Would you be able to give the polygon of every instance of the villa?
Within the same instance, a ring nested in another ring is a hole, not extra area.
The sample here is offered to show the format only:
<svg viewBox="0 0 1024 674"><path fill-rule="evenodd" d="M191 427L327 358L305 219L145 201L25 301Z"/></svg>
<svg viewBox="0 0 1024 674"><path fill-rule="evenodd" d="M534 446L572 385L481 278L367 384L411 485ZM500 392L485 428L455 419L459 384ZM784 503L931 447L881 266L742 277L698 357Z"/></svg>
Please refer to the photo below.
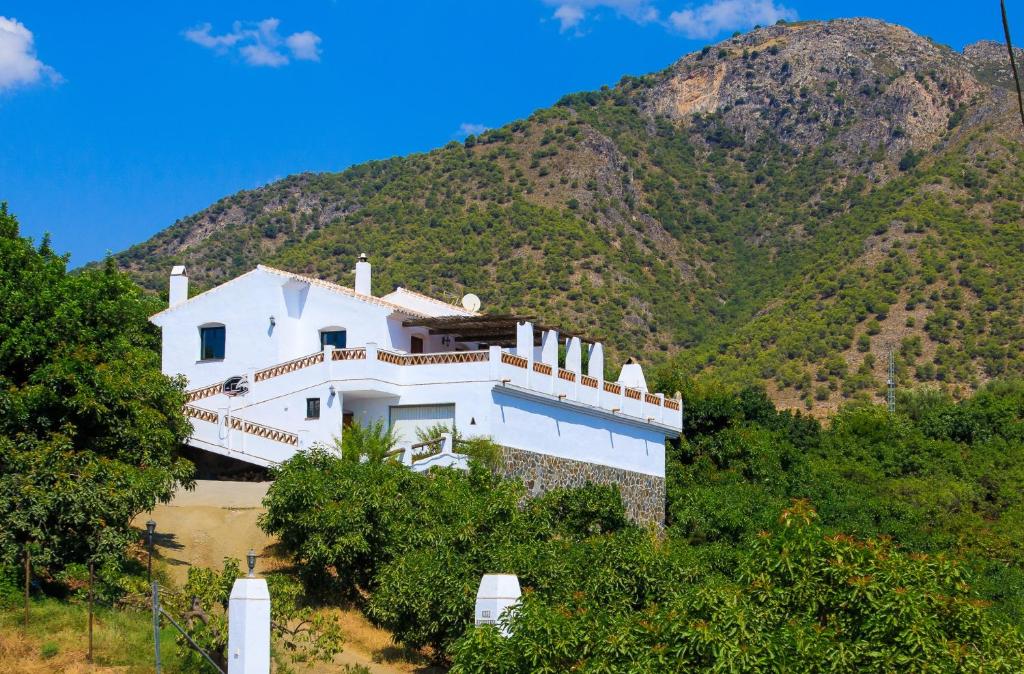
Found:
<svg viewBox="0 0 1024 674"><path fill-rule="evenodd" d="M503 473L523 479L531 494L590 482L618 484L631 517L642 522L664 522L665 440L681 435L682 402L648 391L640 364L627 362L616 381L605 381L603 347L519 316L479 313L479 299L467 294L461 307L402 288L379 297L372 294L370 264L363 255L356 264L353 288L260 265L255 269L189 299L186 269L178 265L171 271L168 308L150 318L162 331L162 368L167 375L184 375L188 382L186 411L194 427L188 446L260 466L272 466L316 443L331 445L348 424L384 421L406 447L417 443L418 432L443 424L465 436L488 436L502 447Z"/></svg>

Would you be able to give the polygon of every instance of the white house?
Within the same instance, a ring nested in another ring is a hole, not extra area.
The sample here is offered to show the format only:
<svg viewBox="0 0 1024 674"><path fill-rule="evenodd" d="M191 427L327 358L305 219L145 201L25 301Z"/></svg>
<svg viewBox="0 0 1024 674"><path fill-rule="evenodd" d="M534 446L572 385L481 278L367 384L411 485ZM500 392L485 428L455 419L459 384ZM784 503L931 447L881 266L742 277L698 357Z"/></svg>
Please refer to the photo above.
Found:
<svg viewBox="0 0 1024 674"><path fill-rule="evenodd" d="M312 443L331 444L347 423L385 421L406 446L417 442L416 430L441 423L457 427L463 436L488 436L503 447L504 473L522 477L532 493L588 481L618 484L634 519L663 521L665 439L681 434L681 401L648 392L640 365L630 362L616 381L605 381L602 344L584 345L578 337L565 338L562 366L559 357L560 333L516 316L478 314L478 300L459 307L400 287L382 297L371 294L371 266L362 255L355 268L355 289L263 266L189 299L185 267L175 266L170 276L169 307L150 319L162 329L162 361L165 374L186 376L189 384L187 411L194 429L189 446L263 466L277 464ZM585 347L588 355L586 373L581 366Z"/></svg>

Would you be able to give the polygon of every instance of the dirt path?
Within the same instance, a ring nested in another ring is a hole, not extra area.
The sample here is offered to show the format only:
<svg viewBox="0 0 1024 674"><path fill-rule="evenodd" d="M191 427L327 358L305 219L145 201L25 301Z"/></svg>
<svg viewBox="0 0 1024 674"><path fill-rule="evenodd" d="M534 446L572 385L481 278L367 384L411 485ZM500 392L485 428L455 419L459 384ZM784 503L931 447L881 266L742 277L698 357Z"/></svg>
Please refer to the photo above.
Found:
<svg viewBox="0 0 1024 674"><path fill-rule="evenodd" d="M271 483L213 481L199 480L194 491L180 491L168 505L159 504L151 513L143 513L132 524L144 530L146 520L151 518L157 523L154 546L157 553L167 566L172 580L179 585L185 583L189 566L219 569L225 557L235 557L244 566L246 553L251 547L265 560L266 548L274 542L258 528L257 519L263 511L261 503ZM269 570L263 563L258 563L257 569Z"/></svg>
<svg viewBox="0 0 1024 674"><path fill-rule="evenodd" d="M190 566L220 569L224 557L236 557L244 568L246 552L252 547L260 556L256 573L277 568L283 563L274 557L272 547L275 541L260 530L256 521L264 511L261 503L271 483L239 482L198 480L194 491L180 491L172 501L136 518L133 525L145 531L145 521L151 518L157 523L153 547L175 584L184 584ZM346 636L345 651L337 657L333 664L316 666L302 671L320 674L344 671L344 665L360 665L366 667L374 674L408 674L435 671L410 661L418 658L394 645L389 633L373 626L356 610L336 610Z"/></svg>

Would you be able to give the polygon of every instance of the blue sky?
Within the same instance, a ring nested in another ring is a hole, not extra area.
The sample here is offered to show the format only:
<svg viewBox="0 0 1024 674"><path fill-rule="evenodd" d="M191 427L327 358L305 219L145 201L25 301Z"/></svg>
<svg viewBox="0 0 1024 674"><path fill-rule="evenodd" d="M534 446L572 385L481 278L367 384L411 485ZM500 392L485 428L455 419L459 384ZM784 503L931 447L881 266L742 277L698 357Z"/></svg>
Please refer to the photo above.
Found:
<svg viewBox="0 0 1024 674"><path fill-rule="evenodd" d="M71 252L74 266L116 252L235 191L255 187L299 171L339 171L353 163L426 150L463 137L466 129L497 126L554 103L563 94L614 83L623 75L659 70L688 52L773 17L812 19L865 15L899 23L958 49L979 39L1002 39L997 2L908 1L809 2L794 0L558 0L387 2L304 0L297 2L105 2L9 0L0 5L0 196L21 219L23 232L36 238L50 231L57 249ZM1009 1L1011 21L1024 30L1024 0Z"/></svg>

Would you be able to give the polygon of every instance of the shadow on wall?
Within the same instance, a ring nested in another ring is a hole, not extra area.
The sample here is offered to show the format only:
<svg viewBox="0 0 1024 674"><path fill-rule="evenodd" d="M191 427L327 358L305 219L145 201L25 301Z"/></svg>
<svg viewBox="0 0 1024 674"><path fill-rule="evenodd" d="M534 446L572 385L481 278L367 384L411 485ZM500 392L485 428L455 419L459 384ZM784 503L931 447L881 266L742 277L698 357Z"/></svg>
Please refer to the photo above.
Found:
<svg viewBox="0 0 1024 674"><path fill-rule="evenodd" d="M185 446L179 451L179 455L191 461L196 467L195 478L201 480L223 480L253 482L259 482L270 481L269 469L211 452Z"/></svg>

